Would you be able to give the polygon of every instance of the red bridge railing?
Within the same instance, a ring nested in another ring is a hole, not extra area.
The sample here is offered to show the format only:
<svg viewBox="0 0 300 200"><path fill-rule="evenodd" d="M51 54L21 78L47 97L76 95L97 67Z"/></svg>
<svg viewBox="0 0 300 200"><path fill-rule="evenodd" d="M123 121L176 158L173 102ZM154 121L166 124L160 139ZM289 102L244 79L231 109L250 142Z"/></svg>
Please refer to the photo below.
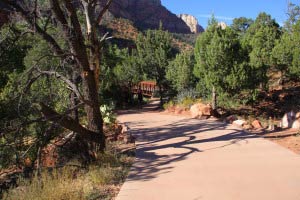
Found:
<svg viewBox="0 0 300 200"><path fill-rule="evenodd" d="M158 90L158 88L155 81L143 81L137 84L132 87L132 93L137 94L139 90L140 88L141 90L141 91L143 95L143 96L152 97L154 93L154 92Z"/></svg>

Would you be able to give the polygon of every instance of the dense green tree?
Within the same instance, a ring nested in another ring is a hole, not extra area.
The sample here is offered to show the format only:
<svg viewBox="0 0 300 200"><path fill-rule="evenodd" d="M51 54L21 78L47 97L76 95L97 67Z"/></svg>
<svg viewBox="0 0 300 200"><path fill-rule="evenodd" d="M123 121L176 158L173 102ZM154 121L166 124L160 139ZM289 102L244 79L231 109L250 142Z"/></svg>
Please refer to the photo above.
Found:
<svg viewBox="0 0 300 200"><path fill-rule="evenodd" d="M284 75L290 65L292 64L293 60L293 49L295 48L292 36L290 33L286 32L281 36L281 38L276 41L276 45L274 47L272 51L272 57L274 65L278 69L279 69Z"/></svg>
<svg viewBox="0 0 300 200"><path fill-rule="evenodd" d="M193 74L193 68L195 63L194 56L192 52L183 52L181 53L176 55L176 58L172 61L169 64L166 75L167 79L172 83L172 87L178 92L193 87L195 82L195 78Z"/></svg>
<svg viewBox="0 0 300 200"><path fill-rule="evenodd" d="M222 29L215 21L208 28L205 33L201 34L197 40L195 50L195 55L196 63L194 71L195 74L200 80L198 84L204 86L204 90L211 90L213 91L212 95L214 99L215 93L227 93L232 95L239 91L245 86L248 79L247 72L246 74L247 66L245 62L244 63L245 56L239 41L238 33L237 35L232 28L228 27L226 29ZM213 108L215 105L215 99L213 102Z"/></svg>
<svg viewBox="0 0 300 200"><path fill-rule="evenodd" d="M271 16L265 13L260 13L252 25L248 29L243 40L243 45L246 46L249 52L250 61L250 65L253 67L253 71L255 71L255 81L260 84L260 87L265 89L268 81L267 74L268 71L272 65L272 51L275 45L276 40L280 37L281 33L279 25L277 24L275 20L271 18Z"/></svg>
<svg viewBox="0 0 300 200"><path fill-rule="evenodd" d="M0 33L0 86L0 90L5 86L9 78L8 75L13 72L21 73L25 68L23 60L26 55L29 45L24 41L26 37L15 27L12 25L6 25L1 28Z"/></svg>
<svg viewBox="0 0 300 200"><path fill-rule="evenodd" d="M27 68L24 74L20 75L14 73L8 76L8 81L1 94L1 111L12 114L6 116L5 120L1 120L1 140L18 136L29 136L34 138L35 146L29 149L41 148L57 133L57 127L68 129L75 133L79 144L83 147L79 153L84 152L88 155L84 161L88 161L93 154L88 152L105 149L105 137L103 131L103 121L100 111L99 91L101 60L101 49L106 38L101 36L98 30L100 23L112 0L105 1L101 9L95 1L72 1L68 0L60 1L56 0L18 1L2 0L3 4L14 12L10 23L19 25L20 35L28 34L31 36L30 47L27 51L24 60L23 49L16 49L10 52L5 50L5 54L20 55L18 63L9 66L14 67ZM81 121L78 117L78 108L81 111ZM5 122L14 125L6 127ZM1 63L1 67L8 68ZM82 122L86 122L84 127ZM15 147L19 149L20 145ZM16 145L18 141L14 141Z"/></svg>
<svg viewBox="0 0 300 200"><path fill-rule="evenodd" d="M234 19L232 24L231 26L233 30L241 35L244 35L248 29L253 23L253 20L249 18L241 17L240 18L236 18Z"/></svg>
<svg viewBox="0 0 300 200"><path fill-rule="evenodd" d="M172 39L170 33L166 32L161 29L157 30L148 30L144 36L144 34L140 34L137 39L137 55L141 66L148 79L155 80L157 85L159 88L159 92L161 103L163 102L163 90L166 86L166 80L165 76L167 67L170 60L174 57L174 53L172 51L172 47L171 43Z"/></svg>

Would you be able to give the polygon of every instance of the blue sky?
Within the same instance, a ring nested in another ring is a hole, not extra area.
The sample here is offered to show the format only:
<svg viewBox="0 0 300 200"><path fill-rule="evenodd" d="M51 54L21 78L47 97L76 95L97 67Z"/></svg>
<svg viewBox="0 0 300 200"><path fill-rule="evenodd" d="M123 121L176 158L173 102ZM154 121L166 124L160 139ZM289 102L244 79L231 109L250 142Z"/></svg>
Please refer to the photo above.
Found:
<svg viewBox="0 0 300 200"><path fill-rule="evenodd" d="M281 26L287 18L286 11L287 13L287 7L289 0L228 0L224 1L220 0L211 0L207 1L201 0L162 0L162 4L168 9L172 12L176 14L190 14L194 16L198 19L200 25L206 28L208 19L214 14L218 21L223 21L227 23L227 24L231 24L233 18L242 17L252 18L255 19L257 15L261 12L265 12L270 14ZM291 0L291 2L300 5L300 0Z"/></svg>

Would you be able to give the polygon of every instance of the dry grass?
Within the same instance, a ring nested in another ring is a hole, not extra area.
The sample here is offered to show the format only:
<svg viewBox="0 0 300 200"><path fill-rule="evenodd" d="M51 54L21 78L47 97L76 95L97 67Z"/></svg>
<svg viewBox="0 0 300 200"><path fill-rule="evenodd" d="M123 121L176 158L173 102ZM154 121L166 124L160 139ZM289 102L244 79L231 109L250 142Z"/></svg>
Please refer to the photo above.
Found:
<svg viewBox="0 0 300 200"><path fill-rule="evenodd" d="M78 200L111 199L116 195L120 186L125 180L131 164L134 158L122 155L120 156L107 153L100 156L100 158L86 169L75 167L66 166L59 169L55 169L51 171L47 170L43 171L39 177L37 176L30 180L26 180L22 178L19 179L18 187L10 190L4 194L4 200L61 200L59 199L68 200Z"/></svg>

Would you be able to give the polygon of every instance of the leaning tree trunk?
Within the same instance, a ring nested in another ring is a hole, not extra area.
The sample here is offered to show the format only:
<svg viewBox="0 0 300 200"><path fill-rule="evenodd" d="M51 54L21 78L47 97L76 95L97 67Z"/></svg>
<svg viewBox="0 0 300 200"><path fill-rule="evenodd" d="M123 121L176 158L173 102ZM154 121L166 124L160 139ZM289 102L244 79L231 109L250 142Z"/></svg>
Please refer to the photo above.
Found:
<svg viewBox="0 0 300 200"><path fill-rule="evenodd" d="M69 49L63 49L55 38L43 27L37 22L35 13L27 7L22 5L19 1L1 0L1 2L12 8L29 24L33 31L35 33L39 34L44 41L47 42L54 55L60 57L63 64L68 59L68 55L71 53L76 64L74 64L74 69L81 73L82 79L83 93L81 101L85 102L85 110L87 117L88 124L87 129L79 124L76 119L62 117L56 112L41 102L41 110L42 112L48 120L58 123L65 128L69 129L78 133L84 139L100 145L100 150L104 150L105 146L105 137L103 131L103 120L100 112L98 92L98 83L100 64L100 42L98 41L96 28L102 19L113 0L107 0L107 2L100 12L97 18L94 16L95 12L96 1L88 1L84 0L80 1L84 4L87 18L87 31L88 41L84 38L77 10L79 6L74 1L70 0L58 1L60 0L49 0L51 11L56 20L56 22L61 30L65 41ZM37 5L35 12L38 13L42 13ZM56 72L47 72L53 75L57 77ZM39 1L34 2L38 3Z"/></svg>

